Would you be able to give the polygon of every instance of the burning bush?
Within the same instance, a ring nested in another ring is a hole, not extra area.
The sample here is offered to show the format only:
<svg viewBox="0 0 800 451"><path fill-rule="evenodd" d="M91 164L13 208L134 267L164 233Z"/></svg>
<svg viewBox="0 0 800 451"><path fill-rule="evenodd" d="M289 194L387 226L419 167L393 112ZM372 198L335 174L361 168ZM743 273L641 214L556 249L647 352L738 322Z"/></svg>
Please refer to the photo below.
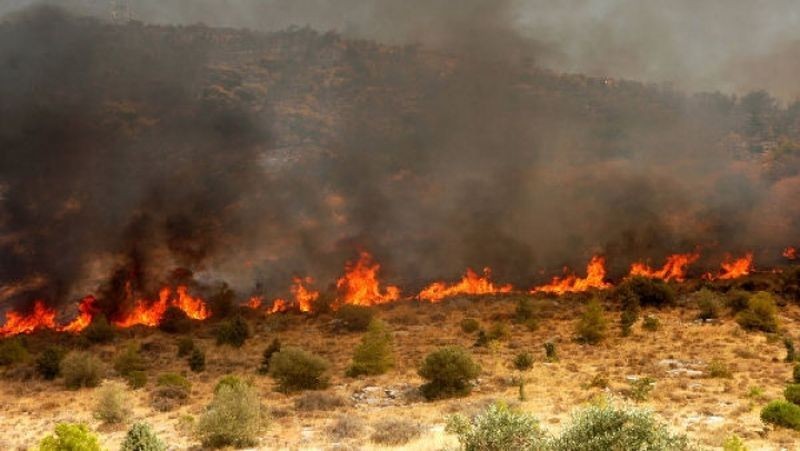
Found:
<svg viewBox="0 0 800 451"><path fill-rule="evenodd" d="M54 380L60 373L60 365L65 353L62 348L55 346L50 346L43 351L36 360L36 365L37 371L45 380Z"/></svg>
<svg viewBox="0 0 800 451"><path fill-rule="evenodd" d="M93 413L95 418L107 424L115 424L125 422L131 415L131 399L126 390L124 385L113 381L107 381L96 391L96 402Z"/></svg>
<svg viewBox="0 0 800 451"><path fill-rule="evenodd" d="M73 351L66 355L61 362L60 371L64 378L64 382L67 388L72 389L77 389L83 387L96 387L104 375L105 370L100 360L92 354L85 352L77 352Z"/></svg>
<svg viewBox="0 0 800 451"><path fill-rule="evenodd" d="M166 445L157 437L148 424L144 423L136 423L129 429L119 451L166 451Z"/></svg>
<svg viewBox="0 0 800 451"><path fill-rule="evenodd" d="M217 344L220 345L226 344L236 347L241 347L250 336L250 330L245 320L241 316L237 316L232 319L220 324L217 330L216 339Z"/></svg>
<svg viewBox="0 0 800 451"><path fill-rule="evenodd" d="M0 341L0 366L5 366L25 361L28 357L28 352L20 339L15 337L16 338L10 338Z"/></svg>
<svg viewBox="0 0 800 451"><path fill-rule="evenodd" d="M343 305L336 313L336 318L344 329L351 332L360 331L366 331L374 316L374 312L372 308L355 305Z"/></svg>
<svg viewBox="0 0 800 451"><path fill-rule="evenodd" d="M773 296L769 293L765 292L758 292L750 297L747 308L739 313L736 318L737 321L742 328L749 330L757 330L767 332L776 332L778 327L777 320L775 316L777 310Z"/></svg>
<svg viewBox="0 0 800 451"><path fill-rule="evenodd" d="M255 446L257 438L266 425L266 418L257 391L250 385L240 380L235 382L219 385L210 404L199 418L195 432L197 437L202 444L207 447L217 448L229 446L240 447Z"/></svg>
<svg viewBox="0 0 800 451"><path fill-rule="evenodd" d="M316 355L295 347L285 347L273 355L270 361L270 375L278 381L280 390L287 392L298 390L313 389L321 389L327 387L327 378L325 374L330 365L328 361Z"/></svg>
<svg viewBox="0 0 800 451"><path fill-rule="evenodd" d="M590 344L598 344L605 336L607 326L607 322L604 316L602 307L600 303L597 299L593 299L587 306L583 314L579 320L576 327L576 334L579 341Z"/></svg>
<svg viewBox="0 0 800 451"><path fill-rule="evenodd" d="M533 416L512 410L502 403L495 403L470 420L460 415L456 415L448 419L446 430L457 435L463 450L473 450L498 451L515 449L519 450L528 449L540 449L544 447L545 434L540 428L539 423Z"/></svg>
<svg viewBox="0 0 800 451"><path fill-rule="evenodd" d="M391 333L388 329L386 324L382 321L374 319L370 324L367 332L363 338L361 343L356 349L353 358L352 364L347 371L347 375L351 377L356 377L362 375L376 375L383 374L394 366L394 360L393 341Z"/></svg>
<svg viewBox="0 0 800 451"><path fill-rule="evenodd" d="M479 374L481 369L479 365L474 362L470 354L464 349L458 346L448 346L432 352L426 356L418 372L420 376L429 381L422 386L422 393L428 400L458 396L463 396L470 393L472 386L472 382Z"/></svg>
<svg viewBox="0 0 800 451"><path fill-rule="evenodd" d="M270 361L273 355L281 349L281 343L278 338L274 338L272 341L262 353L262 359L258 371L261 374L268 374L270 366Z"/></svg>
<svg viewBox="0 0 800 451"><path fill-rule="evenodd" d="M67 450L94 451L101 451L97 436L90 431L85 424L60 423L56 425L54 434L45 437L39 444L39 451L63 451Z"/></svg>
<svg viewBox="0 0 800 451"><path fill-rule="evenodd" d="M760 417L763 422L800 431L800 406L784 400L776 400L767 404L761 411Z"/></svg>
<svg viewBox="0 0 800 451"><path fill-rule="evenodd" d="M641 276L633 276L626 280L619 286L618 291L629 290L638 298L640 305L645 306L662 307L670 305L674 302L674 293L670 286L662 280L658 279Z"/></svg>

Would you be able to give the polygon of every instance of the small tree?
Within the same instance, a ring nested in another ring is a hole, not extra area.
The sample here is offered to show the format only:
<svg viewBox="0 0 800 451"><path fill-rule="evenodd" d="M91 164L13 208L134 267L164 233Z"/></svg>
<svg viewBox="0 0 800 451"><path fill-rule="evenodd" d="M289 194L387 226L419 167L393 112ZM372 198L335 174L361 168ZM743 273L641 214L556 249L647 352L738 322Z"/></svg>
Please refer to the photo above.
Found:
<svg viewBox="0 0 800 451"><path fill-rule="evenodd" d="M348 304L341 307L336 313L336 318L345 330L353 332L367 330L374 316L374 310L368 307Z"/></svg>
<svg viewBox="0 0 800 451"><path fill-rule="evenodd" d="M192 352L188 359L188 363L191 371L196 373L204 371L206 362L205 354L200 348L195 348Z"/></svg>
<svg viewBox="0 0 800 451"><path fill-rule="evenodd" d="M107 424L115 424L124 422L129 418L132 413L130 407L131 403L131 399L124 385L120 383L112 381L107 381L97 390L96 399L96 403L94 409L94 417L99 420Z"/></svg>
<svg viewBox="0 0 800 451"><path fill-rule="evenodd" d="M45 380L54 380L60 373L60 364L65 354L62 348L55 346L50 346L44 350L36 360L36 365L37 371Z"/></svg>
<svg viewBox="0 0 800 451"><path fill-rule="evenodd" d="M749 330L757 330L767 332L776 332L778 327L777 319L775 315L777 310L774 299L771 294L762 291L751 296L748 302L748 308L742 311L737 315L736 320L742 328Z"/></svg>
<svg viewBox="0 0 800 451"><path fill-rule="evenodd" d="M96 387L99 383L105 372L103 365L97 357L91 354L84 352L71 352L62 359L60 367L60 372L64 377L64 382L67 388L72 389L77 389L83 387Z"/></svg>
<svg viewBox="0 0 800 451"><path fill-rule="evenodd" d="M793 362L797 359L796 352L793 340L789 337L784 337L784 345L787 353L785 358L785 362Z"/></svg>
<svg viewBox="0 0 800 451"><path fill-rule="evenodd" d="M184 404L188 399L191 393L191 383L183 376L173 373L166 373L158 377L156 389L152 392L152 406L159 411L169 411L180 405Z"/></svg>
<svg viewBox="0 0 800 451"><path fill-rule="evenodd" d="M188 357L195 348L194 340L190 337L183 337L177 340L177 357Z"/></svg>
<svg viewBox="0 0 800 451"><path fill-rule="evenodd" d="M42 440L39 445L39 451L101 451L98 439L84 424L64 423L60 423L56 425L54 434L49 435Z"/></svg>
<svg viewBox="0 0 800 451"><path fill-rule="evenodd" d="M693 295L693 298L696 302L699 310L698 317L699 319L704 320L715 319L719 317L722 309L721 301L719 295L706 288L704 288Z"/></svg>
<svg viewBox="0 0 800 451"><path fill-rule="evenodd" d="M528 352L521 352L514 357L513 363L515 368L520 371L526 371L532 368L534 363L533 356Z"/></svg>
<svg viewBox="0 0 800 451"><path fill-rule="evenodd" d="M204 446L208 447L217 448L229 446L242 447L255 446L258 436L266 425L266 418L263 411L258 394L252 386L242 381L238 381L219 385L214 394L213 400L198 420L196 431L197 437Z"/></svg>
<svg viewBox="0 0 800 451"><path fill-rule="evenodd" d="M663 280L650 278L641 276L634 276L624 281L617 290L630 290L638 299L640 306L664 307L673 304L675 296L673 290Z"/></svg>
<svg viewBox="0 0 800 451"><path fill-rule="evenodd" d="M762 409L760 417L763 422L795 430L800 430L800 406L790 402L782 400L777 400L769 403Z"/></svg>
<svg viewBox="0 0 800 451"><path fill-rule="evenodd" d="M21 340L17 337L0 340L0 366L4 366L25 361L28 357L28 352Z"/></svg>
<svg viewBox="0 0 800 451"><path fill-rule="evenodd" d="M418 372L420 376L428 381L422 388L423 395L428 399L432 399L466 395L471 391L472 381L480 374L480 367L472 358L466 350L458 346L448 346L432 352L426 356Z"/></svg>
<svg viewBox="0 0 800 451"><path fill-rule="evenodd" d="M166 451L166 445L160 440L146 423L136 423L129 429L119 451Z"/></svg>
<svg viewBox="0 0 800 451"><path fill-rule="evenodd" d="M131 372L138 371L142 371L146 370L147 366L140 352L140 346L136 343L129 343L120 355L115 359L114 366L115 371L122 376L127 377Z"/></svg>
<svg viewBox="0 0 800 451"><path fill-rule="evenodd" d="M363 338L361 343L356 349L353 358L353 362L347 371L347 375L351 377L356 377L362 375L376 375L383 374L394 366L394 362L393 341L391 333L388 329L387 325L381 320L374 319L370 324L367 332Z"/></svg>
<svg viewBox="0 0 800 451"><path fill-rule="evenodd" d="M268 374L270 366L270 361L273 355L278 352L281 348L281 343L278 338L274 338L272 341L262 353L262 359L258 371L261 374Z"/></svg>
<svg viewBox="0 0 800 451"><path fill-rule="evenodd" d="M535 317L535 308L532 301L529 297L523 297L518 300L516 305L514 318L516 322L520 324L524 324Z"/></svg>
<svg viewBox="0 0 800 451"><path fill-rule="evenodd" d="M328 361L316 355L295 347L285 347L273 355L270 361L270 375L277 380L282 391L289 391L309 389L321 389L327 387L327 378L325 374L330 365Z"/></svg>
<svg viewBox="0 0 800 451"><path fill-rule="evenodd" d="M100 315L95 316L90 324L83 332L83 334L90 343L106 343L114 340L116 333L115 329L108 321L105 315L100 314Z"/></svg>
<svg viewBox="0 0 800 451"><path fill-rule="evenodd" d="M470 334L475 332L480 329L480 323L476 319L472 318L465 318L460 322L460 326L463 332Z"/></svg>
<svg viewBox="0 0 800 451"><path fill-rule="evenodd" d="M536 450L544 447L544 434L535 418L527 414L511 410L505 404L497 403L490 406L471 420L459 415L452 416L448 420L446 428L447 432L456 434L463 450L470 451Z"/></svg>
<svg viewBox="0 0 800 451"><path fill-rule="evenodd" d="M159 329L167 333L186 333L191 329L192 321L183 310L176 306L170 306L164 312L159 323Z"/></svg>
<svg viewBox="0 0 800 451"><path fill-rule="evenodd" d="M237 316L232 319L221 324L218 329L216 340L218 345L227 344L236 347L241 347L250 336L250 330L245 320L241 316Z"/></svg>
<svg viewBox="0 0 800 451"><path fill-rule="evenodd" d="M629 285L624 285L616 290L616 297L620 300L622 311L620 318L620 326L622 336L630 336L632 326L638 321L640 309L640 304L638 296Z"/></svg>
<svg viewBox="0 0 800 451"><path fill-rule="evenodd" d="M607 327L607 322L603 315L603 309L600 303L594 298L587 306L576 327L576 334L579 341L590 344L597 344L604 338Z"/></svg>

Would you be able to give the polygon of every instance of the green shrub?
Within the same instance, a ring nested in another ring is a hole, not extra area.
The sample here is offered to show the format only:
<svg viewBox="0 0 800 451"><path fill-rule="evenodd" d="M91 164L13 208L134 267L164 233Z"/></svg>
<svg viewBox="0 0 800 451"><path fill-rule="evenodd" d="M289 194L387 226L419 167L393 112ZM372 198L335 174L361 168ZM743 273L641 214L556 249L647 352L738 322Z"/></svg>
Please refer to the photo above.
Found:
<svg viewBox="0 0 800 451"><path fill-rule="evenodd" d="M784 396L786 400L796 405L800 405L800 384L790 384L786 386L784 392Z"/></svg>
<svg viewBox="0 0 800 451"><path fill-rule="evenodd" d="M216 341L219 346L225 344L240 348L250 336L250 330L245 320L241 316L237 316L219 325L217 330Z"/></svg>
<svg viewBox="0 0 800 451"><path fill-rule="evenodd" d="M157 380L157 385L152 394L152 404L153 408L159 411L169 411L180 405L184 404L188 399L191 393L191 383L183 376L173 373L167 373L160 376Z"/></svg>
<svg viewBox="0 0 800 451"><path fill-rule="evenodd" d="M728 366L721 360L717 359L714 359L709 362L708 371L709 377L714 378L732 378L732 373Z"/></svg>
<svg viewBox="0 0 800 451"><path fill-rule="evenodd" d="M736 435L734 435L725 440L723 444L723 451L749 451L749 450L743 441Z"/></svg>
<svg viewBox="0 0 800 451"><path fill-rule="evenodd" d="M743 310L747 309L750 296L750 294L743 290L734 289L727 292L725 296L725 305L732 313L736 314Z"/></svg>
<svg viewBox="0 0 800 451"><path fill-rule="evenodd" d="M97 436L90 431L85 424L61 423L56 425L54 434L45 437L39 444L39 451L101 451Z"/></svg>
<svg viewBox="0 0 800 451"><path fill-rule="evenodd" d="M45 380L54 380L60 373L60 365L65 353L62 348L55 346L50 346L43 351L36 360L36 365L37 371Z"/></svg>
<svg viewBox="0 0 800 451"><path fill-rule="evenodd" d="M129 343L125 348L122 353L117 356L114 363L114 369L120 376L127 377L132 371L143 371L147 369L147 366L143 358L140 353L140 348L138 344L134 343Z"/></svg>
<svg viewBox="0 0 800 451"><path fill-rule="evenodd" d="M345 406L346 404L344 399L338 395L322 392L308 392L296 398L294 402L295 409L299 411L332 411Z"/></svg>
<svg viewBox="0 0 800 451"><path fill-rule="evenodd" d="M503 323L498 322L492 325L487 334L488 340L492 341L496 340L501 341L507 340L510 336L510 329L508 325Z"/></svg>
<svg viewBox="0 0 800 451"><path fill-rule="evenodd" d="M559 360L557 350L555 343L549 341L544 343L545 355L546 361L551 362L555 362Z"/></svg>
<svg viewBox="0 0 800 451"><path fill-rule="evenodd" d="M528 352L521 352L514 357L513 363L514 367L518 370L522 371L526 371L532 368L534 363L534 359L532 355Z"/></svg>
<svg viewBox="0 0 800 451"><path fill-rule="evenodd" d="M800 266L796 265L782 272L780 279L780 284L781 294L787 299L795 301L800 300Z"/></svg>
<svg viewBox="0 0 800 451"><path fill-rule="evenodd" d="M645 330L651 331L656 331L660 329L660 321L657 316L648 315L644 318L642 326Z"/></svg>
<svg viewBox="0 0 800 451"><path fill-rule="evenodd" d="M289 391L309 389L321 389L327 387L327 378L325 374L330 365L328 361L320 357L298 348L292 347L284 347L272 356L270 363L270 375L278 381L279 387L282 391Z"/></svg>
<svg viewBox="0 0 800 451"><path fill-rule="evenodd" d="M793 381L796 383L800 383L800 362L793 367Z"/></svg>
<svg viewBox="0 0 800 451"><path fill-rule="evenodd" d="M767 332L776 332L778 327L777 319L775 317L777 309L772 295L766 292L758 292L750 297L747 308L739 313L736 318L737 321L741 327L747 330L757 330Z"/></svg>
<svg viewBox="0 0 800 451"><path fill-rule="evenodd" d="M638 298L639 305L644 306L662 307L670 305L674 302L674 291L663 280L644 277L642 276L634 276L624 281L618 289L618 291L629 290Z"/></svg>
<svg viewBox="0 0 800 451"><path fill-rule="evenodd" d="M350 438L356 438L364 434L365 427L363 421L359 417L351 415L340 415L333 423L328 426L327 431L328 435L337 441Z"/></svg>
<svg viewBox="0 0 800 451"><path fill-rule="evenodd" d="M60 373L63 374L65 386L70 389L77 389L83 387L96 387L104 375L105 370L100 360L95 356L86 352L69 352L62 360L60 366Z"/></svg>
<svg viewBox="0 0 800 451"><path fill-rule="evenodd" d="M404 418L387 418L379 421L373 425L373 432L370 436L370 440L374 443L385 446L391 446L396 447L404 445L420 436L423 430L417 422Z"/></svg>
<svg viewBox="0 0 800 451"><path fill-rule="evenodd" d="M676 451L692 449L686 436L671 433L668 427L657 420L650 411L628 408L620 408L607 405L605 406L592 406L579 411L573 415L570 423L550 445L550 449L556 451L636 450L661 451Z"/></svg>
<svg viewBox="0 0 800 451"><path fill-rule="evenodd" d="M692 298L697 304L699 310L698 319L704 320L715 319L719 317L721 312L721 303L718 294L706 288L705 288L693 294Z"/></svg>
<svg viewBox="0 0 800 451"><path fill-rule="evenodd" d="M96 401L93 412L94 417L106 424L115 424L125 422L131 415L131 398L127 392L124 385L120 383L112 381L106 381L96 392Z"/></svg>
<svg viewBox="0 0 800 451"><path fill-rule="evenodd" d="M428 399L433 399L467 395L471 390L473 380L480 374L480 367L472 358L466 350L458 346L448 346L432 352L426 356L418 372L421 377L428 381L422 388L423 395Z"/></svg>
<svg viewBox="0 0 800 451"><path fill-rule="evenodd" d="M644 377L629 381L630 387L627 392L628 396L632 399L639 402L647 400L648 397L654 386L655 381L649 377Z"/></svg>
<svg viewBox="0 0 800 451"><path fill-rule="evenodd" d="M479 330L476 340L473 346L476 347L487 347L490 342L489 336L487 334L484 330Z"/></svg>
<svg viewBox="0 0 800 451"><path fill-rule="evenodd" d="M607 322L603 314L603 309L600 303L595 298L587 306L583 314L579 320L576 327L576 334L579 341L590 344L596 344L604 339L607 327Z"/></svg>
<svg viewBox="0 0 800 451"><path fill-rule="evenodd" d="M195 348L195 345L193 339L189 337L181 337L177 342L177 357L188 357Z"/></svg>
<svg viewBox="0 0 800 451"><path fill-rule="evenodd" d="M238 376L229 374L222 377L218 381L214 388L214 393L218 392L221 388L226 386L230 387L235 386L241 384L248 384L253 385L249 382L244 380Z"/></svg>
<svg viewBox="0 0 800 451"><path fill-rule="evenodd" d="M640 303L639 298L630 286L624 284L615 290L614 297L620 302L622 311L620 318L620 326L622 336L629 336L631 332L631 328L638 320L640 309Z"/></svg>
<svg viewBox="0 0 800 451"><path fill-rule="evenodd" d="M514 318L516 323L523 324L535 317L535 309L534 305L532 301L529 297L522 297L517 301L515 311Z"/></svg>
<svg viewBox="0 0 800 451"><path fill-rule="evenodd" d="M362 341L356 349L354 353L352 365L347 369L347 375L351 377L356 377L362 375L376 375L383 374L394 366L394 358L393 341L391 333L384 322L376 319L370 323L367 333L362 337Z"/></svg>
<svg viewBox="0 0 800 451"><path fill-rule="evenodd" d="M158 325L159 329L167 333L186 333L192 328L192 321L184 311L178 307L174 306L170 306L165 311Z"/></svg>
<svg viewBox="0 0 800 451"><path fill-rule="evenodd" d="M352 332L357 331L366 331L374 315L374 310L368 307L355 305L343 305L336 313L335 317L344 329Z"/></svg>
<svg viewBox="0 0 800 451"><path fill-rule="evenodd" d="M146 423L136 423L129 429L119 451L166 451L167 447L155 434Z"/></svg>
<svg viewBox="0 0 800 451"><path fill-rule="evenodd" d="M106 343L114 340L116 333L115 328L110 324L105 315L100 314L100 315L95 316L90 324L83 332L83 336L91 343Z"/></svg>
<svg viewBox="0 0 800 451"><path fill-rule="evenodd" d="M778 400L768 403L762 410L760 416L762 422L800 431L800 406L788 401Z"/></svg>
<svg viewBox="0 0 800 451"><path fill-rule="evenodd" d="M470 334L475 332L480 329L480 323L476 319L472 318L464 318L460 323L461 330L466 333Z"/></svg>
<svg viewBox="0 0 800 451"><path fill-rule="evenodd" d="M281 343L278 338L274 338L272 341L262 353L262 359L258 371L261 374L268 374L270 366L270 361L273 355L278 352L281 348Z"/></svg>
<svg viewBox="0 0 800 451"><path fill-rule="evenodd" d="M198 420L195 432L199 441L206 447L217 448L229 446L240 447L254 446L259 435L266 426L266 417L257 392L253 386L241 381L221 385L215 391L212 401Z"/></svg>
<svg viewBox="0 0 800 451"><path fill-rule="evenodd" d="M786 356L784 360L786 362L793 362L797 360L796 351L793 340L789 337L784 337L783 343L785 348L787 352Z"/></svg>
<svg viewBox="0 0 800 451"><path fill-rule="evenodd" d="M199 348L195 348L188 359L188 363L191 371L196 373L204 371L205 367L206 361L205 353Z"/></svg>
<svg viewBox="0 0 800 451"><path fill-rule="evenodd" d="M188 392L191 390L191 382L186 379L185 377L175 373L164 373L158 377L157 381L157 385L161 387L173 387L182 389Z"/></svg>
<svg viewBox="0 0 800 451"><path fill-rule="evenodd" d="M125 378L128 385L131 389L136 389L143 388L147 383L148 377L146 371L131 371Z"/></svg>
<svg viewBox="0 0 800 451"><path fill-rule="evenodd" d="M490 406L485 410L470 420L460 415L451 416L447 421L446 431L457 435L461 448L466 451L536 450L544 448L544 434L540 428L537 420L530 415L512 410L502 403L497 403Z"/></svg>
<svg viewBox="0 0 800 451"><path fill-rule="evenodd" d="M28 357L28 352L19 338L18 337L3 339L0 343L0 366L5 366L25 361Z"/></svg>

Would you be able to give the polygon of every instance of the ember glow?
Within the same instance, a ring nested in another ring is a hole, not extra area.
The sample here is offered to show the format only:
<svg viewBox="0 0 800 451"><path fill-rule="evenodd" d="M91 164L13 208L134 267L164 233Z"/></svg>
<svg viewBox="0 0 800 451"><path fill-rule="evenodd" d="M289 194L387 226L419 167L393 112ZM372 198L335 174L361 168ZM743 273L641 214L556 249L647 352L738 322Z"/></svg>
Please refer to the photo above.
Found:
<svg viewBox="0 0 800 451"><path fill-rule="evenodd" d="M798 255L797 254L797 249L794 247L790 246L790 247L785 248L782 254L784 257L790 260L796 260Z"/></svg>
<svg viewBox="0 0 800 451"><path fill-rule="evenodd" d="M116 326L124 328L140 325L152 327L158 326L165 312L169 306L174 306L180 309L190 318L197 320L203 320L208 318L211 314L205 302L199 298L195 298L188 294L188 288L184 286L180 286L176 289L174 294L172 288L166 287L162 288L159 293L159 299L153 302L146 300L138 300L132 309L124 315L124 317L113 322Z"/></svg>
<svg viewBox="0 0 800 451"><path fill-rule="evenodd" d="M674 254L667 257L667 261L661 269L654 269L642 262L634 263L631 267L630 276L641 276L660 279L667 281L673 280L678 281L684 281L686 277L686 268L692 263L699 259L700 255L697 253L688 253L684 254Z"/></svg>
<svg viewBox="0 0 800 451"><path fill-rule="evenodd" d="M260 309L263 303L263 297L261 296L253 296L249 298L249 299L244 305L252 309L256 310Z"/></svg>
<svg viewBox="0 0 800 451"><path fill-rule="evenodd" d="M530 292L537 293L548 293L560 295L566 293L586 291L590 289L604 289L612 286L604 281L606 273L605 264L605 258L601 256L594 256L587 266L587 276L584 278L580 278L573 274L568 274L562 277L554 277L550 283L546 285L536 287ZM568 271L565 267L565 272Z"/></svg>
<svg viewBox="0 0 800 451"><path fill-rule="evenodd" d="M386 286L385 290L381 290L380 283L377 276L381 266L373 261L371 254L361 251L359 259L356 263L348 263L345 268L345 274L338 280L336 285L339 295L334 308L347 304L366 306L382 304L398 300L400 296L400 289L395 286Z"/></svg>
<svg viewBox="0 0 800 451"><path fill-rule="evenodd" d="M448 285L444 282L435 282L424 289L417 295L419 299L435 303L452 296L461 294L476 295L503 293L508 293L512 291L512 285L495 286L490 280L491 272L489 267L483 269L483 276L480 276L469 267L459 283Z"/></svg>

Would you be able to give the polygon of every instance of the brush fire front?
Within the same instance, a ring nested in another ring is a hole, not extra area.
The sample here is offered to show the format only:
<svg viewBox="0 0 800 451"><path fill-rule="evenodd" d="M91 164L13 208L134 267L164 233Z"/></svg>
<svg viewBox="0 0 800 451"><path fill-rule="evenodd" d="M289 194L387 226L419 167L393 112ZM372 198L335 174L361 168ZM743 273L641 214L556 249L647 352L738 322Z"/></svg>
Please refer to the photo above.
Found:
<svg viewBox="0 0 800 451"><path fill-rule="evenodd" d="M372 306L403 300L415 299L421 302L435 303L457 295L485 295L506 294L518 291L510 284L497 284L491 280L491 269L485 267L481 276L469 267L460 281L453 283L441 281L433 282L414 295L403 296L399 287L382 284L379 278L381 267L368 252L360 252L358 260L345 264L345 272L336 282L335 298L330 306L334 311L344 305ZM134 296L128 283L126 289L129 307L122 313L111 317L112 324L123 329L135 326L158 327L169 307L177 308L192 320L202 321L212 317L212 311L205 299L190 292L189 286L163 287L155 300ZM36 300L30 310L10 310L6 312L4 325L0 329L0 336L11 336L45 330L72 333L77 333L89 326L95 316L102 313L94 296L87 296L77 303L78 315L67 321L59 321L64 315L41 300ZM603 256L594 256L587 265L586 276L581 277L564 268L565 275L553 278L550 283L537 286L527 291L532 294L546 294L559 296L563 294L607 289L614 285L607 278L606 261ZM314 288L314 280L310 277L294 277L289 291L292 295L291 299L278 298L266 303L263 296L251 296L242 306L264 314L274 314L292 311L312 314L321 293ZM700 258L700 253L670 254L662 267L655 269L640 261L632 264L627 277L640 276L678 283L686 281L688 267ZM706 280L731 280L746 276L753 271L753 253L748 253L739 258L727 257L717 274L708 272L701 276Z"/></svg>

